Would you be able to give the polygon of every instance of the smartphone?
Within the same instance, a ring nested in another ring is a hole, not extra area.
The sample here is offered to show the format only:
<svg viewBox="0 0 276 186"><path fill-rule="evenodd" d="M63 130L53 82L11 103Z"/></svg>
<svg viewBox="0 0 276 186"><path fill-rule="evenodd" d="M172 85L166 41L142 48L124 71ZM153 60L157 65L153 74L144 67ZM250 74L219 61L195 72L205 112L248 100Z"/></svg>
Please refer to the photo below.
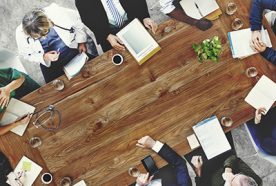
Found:
<svg viewBox="0 0 276 186"><path fill-rule="evenodd" d="M156 174L159 170L154 161L152 157L150 155L141 160L142 163L145 168L149 174L150 176Z"/></svg>

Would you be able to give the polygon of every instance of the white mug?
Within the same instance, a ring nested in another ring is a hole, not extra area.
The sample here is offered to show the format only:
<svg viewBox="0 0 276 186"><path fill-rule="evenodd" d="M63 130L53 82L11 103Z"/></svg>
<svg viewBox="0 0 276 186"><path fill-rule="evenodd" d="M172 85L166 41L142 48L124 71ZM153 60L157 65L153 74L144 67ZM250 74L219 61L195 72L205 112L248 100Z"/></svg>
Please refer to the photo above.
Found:
<svg viewBox="0 0 276 186"><path fill-rule="evenodd" d="M44 173L43 175L42 173L41 180L43 184L50 184L52 182L53 178L53 176L49 173Z"/></svg>
<svg viewBox="0 0 276 186"><path fill-rule="evenodd" d="M121 65L122 64L124 60L122 55L120 54L114 54L112 58L112 63L115 65Z"/></svg>

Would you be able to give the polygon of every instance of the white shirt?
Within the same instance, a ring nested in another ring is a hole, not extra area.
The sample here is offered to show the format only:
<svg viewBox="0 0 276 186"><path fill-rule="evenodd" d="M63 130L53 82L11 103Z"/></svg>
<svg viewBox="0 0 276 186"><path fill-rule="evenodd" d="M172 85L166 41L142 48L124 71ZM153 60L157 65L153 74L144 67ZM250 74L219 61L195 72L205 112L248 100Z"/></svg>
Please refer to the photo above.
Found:
<svg viewBox="0 0 276 186"><path fill-rule="evenodd" d="M121 16L122 18L123 16L123 20L126 21L128 20L127 14L123 8L120 2L118 1L120 0L113 0L113 2L118 11ZM115 25L116 25L116 23L113 16L112 16L111 12L108 7L106 0L101 0L102 3L108 18L110 24Z"/></svg>
<svg viewBox="0 0 276 186"><path fill-rule="evenodd" d="M171 13L176 7L173 5L173 1L175 0L159 0L160 6L161 6L160 11L165 14Z"/></svg>
<svg viewBox="0 0 276 186"><path fill-rule="evenodd" d="M157 153L160 151L164 144L159 141L156 141L155 145L152 147L152 150L156 152ZM154 179L156 180L152 180L147 186L162 186L162 182L161 179ZM136 185L134 186L138 186L140 185L136 183Z"/></svg>

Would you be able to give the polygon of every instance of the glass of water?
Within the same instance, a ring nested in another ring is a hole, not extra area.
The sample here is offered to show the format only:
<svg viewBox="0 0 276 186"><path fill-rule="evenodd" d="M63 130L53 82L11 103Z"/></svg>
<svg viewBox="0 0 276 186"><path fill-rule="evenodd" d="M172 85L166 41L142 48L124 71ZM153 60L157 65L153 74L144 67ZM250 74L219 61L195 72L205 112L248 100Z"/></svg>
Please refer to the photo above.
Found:
<svg viewBox="0 0 276 186"><path fill-rule="evenodd" d="M231 25L233 30L240 30L238 29L242 28L243 24L242 20L239 18L235 18L232 23Z"/></svg>
<svg viewBox="0 0 276 186"><path fill-rule="evenodd" d="M221 120L221 125L225 127L231 127L233 123L233 120L229 117L222 117Z"/></svg>
<svg viewBox="0 0 276 186"><path fill-rule="evenodd" d="M128 174L133 177L138 177L140 174L140 170L139 172L138 168L135 167L131 167L130 169L129 167Z"/></svg>
<svg viewBox="0 0 276 186"><path fill-rule="evenodd" d="M237 5L233 2L229 2L226 7L226 14L231 15L233 15L237 10Z"/></svg>
<svg viewBox="0 0 276 186"><path fill-rule="evenodd" d="M32 148L36 148L40 146L42 143L42 142L41 138L36 136L37 137L33 137L29 140L29 144L30 144Z"/></svg>
<svg viewBox="0 0 276 186"><path fill-rule="evenodd" d="M58 79L57 79L53 81L52 84L55 90L60 91L64 89L64 85L65 86L63 81Z"/></svg>
<svg viewBox="0 0 276 186"><path fill-rule="evenodd" d="M258 72L256 68L254 67L250 67L246 69L246 73L245 71L247 77L253 78L257 76L258 74Z"/></svg>

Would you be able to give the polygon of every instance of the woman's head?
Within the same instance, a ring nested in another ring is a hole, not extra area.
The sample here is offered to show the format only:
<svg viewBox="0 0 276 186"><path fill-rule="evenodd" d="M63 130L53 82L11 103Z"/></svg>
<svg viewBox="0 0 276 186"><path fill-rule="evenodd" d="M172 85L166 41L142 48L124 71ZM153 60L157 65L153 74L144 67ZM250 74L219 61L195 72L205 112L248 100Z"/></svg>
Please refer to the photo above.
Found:
<svg viewBox="0 0 276 186"><path fill-rule="evenodd" d="M33 38L39 38L45 36L46 36L53 24L51 21L45 14L41 9L37 9L30 12L25 15L22 21L23 31L28 35Z"/></svg>

